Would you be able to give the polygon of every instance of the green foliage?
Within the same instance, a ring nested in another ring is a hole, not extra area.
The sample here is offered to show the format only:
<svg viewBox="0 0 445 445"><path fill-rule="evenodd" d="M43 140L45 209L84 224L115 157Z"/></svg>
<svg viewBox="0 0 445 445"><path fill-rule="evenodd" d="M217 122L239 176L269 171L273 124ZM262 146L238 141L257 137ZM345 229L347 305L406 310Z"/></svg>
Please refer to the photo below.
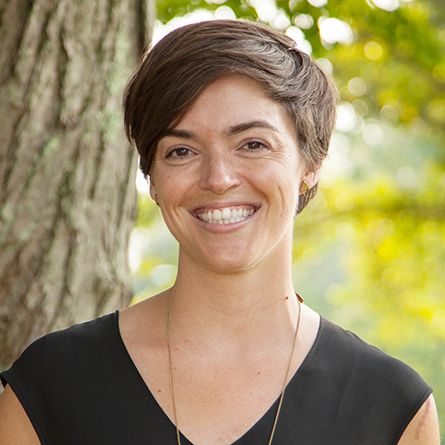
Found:
<svg viewBox="0 0 445 445"><path fill-rule="evenodd" d="M214 11L222 5L230 7L234 12L237 18L257 19L257 15L254 8L247 2L243 0L242 1L236 0L228 0L224 2L207 2L203 0L194 0L189 2L182 0L157 0L157 17L162 23L166 23L176 17L181 16L194 11L197 9L202 8L212 11Z"/></svg>
<svg viewBox="0 0 445 445"><path fill-rule="evenodd" d="M167 287L172 285L176 274L177 256L177 243L167 229L162 219L159 209L147 193L138 193L138 215L137 222L130 241L129 257L130 263L133 273L133 283L134 297L132 303L135 303L160 292Z"/></svg>
<svg viewBox="0 0 445 445"><path fill-rule="evenodd" d="M331 146L332 154L326 165L319 195L296 221L294 252L294 285L310 305L331 320L356 332L366 340L415 367L434 388L442 426L445 422L445 224L445 32L445 10L441 0L400 2L400 7L392 11L381 10L370 0L330 0L322 7L314 7L306 0L276 0L277 14L285 14L289 25L299 25L315 59L329 59L341 96L341 107L355 122L344 128L341 118ZM144 297L163 287L149 273L159 264L175 265L176 244L160 227L159 212L146 196L140 196L139 228L156 229L135 275L135 288L138 298ZM222 5L231 9L237 17L258 20L258 10L244 0L210 1L158 0L158 19L163 23L201 8L216 11ZM327 18L337 18L350 27L351 38L341 42L328 43L321 36L320 27ZM171 282L167 272L163 286Z"/></svg>

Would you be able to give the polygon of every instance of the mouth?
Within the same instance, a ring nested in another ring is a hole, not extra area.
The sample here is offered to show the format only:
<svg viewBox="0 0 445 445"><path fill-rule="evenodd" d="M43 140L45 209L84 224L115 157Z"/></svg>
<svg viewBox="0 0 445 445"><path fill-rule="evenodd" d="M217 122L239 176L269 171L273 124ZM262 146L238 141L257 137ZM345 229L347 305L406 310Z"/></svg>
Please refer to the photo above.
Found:
<svg viewBox="0 0 445 445"><path fill-rule="evenodd" d="M202 221L209 224L229 224L243 221L249 218L253 214L255 213L256 209L252 207L222 207L224 208L211 209L207 210L201 209L196 212L196 216Z"/></svg>

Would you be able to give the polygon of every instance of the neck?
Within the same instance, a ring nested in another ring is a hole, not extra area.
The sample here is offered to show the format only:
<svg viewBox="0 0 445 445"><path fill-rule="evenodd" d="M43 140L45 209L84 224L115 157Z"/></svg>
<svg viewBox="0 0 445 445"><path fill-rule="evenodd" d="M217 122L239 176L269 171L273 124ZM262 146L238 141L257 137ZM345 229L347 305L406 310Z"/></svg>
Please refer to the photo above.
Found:
<svg viewBox="0 0 445 445"><path fill-rule="evenodd" d="M171 316L175 326L184 336L212 338L219 341L223 338L228 340L257 341L262 338L276 341L277 337L287 337L295 329L298 313L298 305L293 289L291 273L291 253L277 261L269 261L241 271L223 273L210 270L189 260L185 254L181 251L177 279L170 293L171 303Z"/></svg>

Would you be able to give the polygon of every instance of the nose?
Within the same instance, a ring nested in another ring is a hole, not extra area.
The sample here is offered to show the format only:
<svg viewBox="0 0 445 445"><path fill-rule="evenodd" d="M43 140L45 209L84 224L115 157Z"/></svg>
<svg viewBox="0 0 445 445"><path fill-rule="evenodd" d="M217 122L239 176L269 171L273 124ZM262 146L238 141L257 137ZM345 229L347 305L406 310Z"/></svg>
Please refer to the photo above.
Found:
<svg viewBox="0 0 445 445"><path fill-rule="evenodd" d="M209 190L216 194L221 195L227 191L238 186L240 183L240 177L236 170L233 159L231 159L230 154L219 151L207 155L201 167L201 174L200 185L202 189Z"/></svg>

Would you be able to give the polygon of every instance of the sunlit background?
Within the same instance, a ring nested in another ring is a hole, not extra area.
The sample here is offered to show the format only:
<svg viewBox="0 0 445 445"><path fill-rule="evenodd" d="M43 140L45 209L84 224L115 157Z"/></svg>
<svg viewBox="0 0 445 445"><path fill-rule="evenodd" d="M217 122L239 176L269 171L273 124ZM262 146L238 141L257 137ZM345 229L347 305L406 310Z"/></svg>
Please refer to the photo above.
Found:
<svg viewBox="0 0 445 445"><path fill-rule="evenodd" d="M289 1L257 0L170 1L158 1L158 17L154 30L154 43L177 26L209 19L244 18L261 21L281 30L295 40L298 46L334 76L341 94L336 131L332 140L329 158L324 162L320 191L317 197L296 221L294 247L294 287L304 297L307 304L331 320L359 334L362 338L414 366L434 388L443 427L445 420L445 173L445 14L442 1L396 0L296 0ZM142 175L138 175L139 218L131 237L129 259L134 281L135 303L172 285L176 273L177 245L163 223L158 209L148 196L148 186Z"/></svg>

